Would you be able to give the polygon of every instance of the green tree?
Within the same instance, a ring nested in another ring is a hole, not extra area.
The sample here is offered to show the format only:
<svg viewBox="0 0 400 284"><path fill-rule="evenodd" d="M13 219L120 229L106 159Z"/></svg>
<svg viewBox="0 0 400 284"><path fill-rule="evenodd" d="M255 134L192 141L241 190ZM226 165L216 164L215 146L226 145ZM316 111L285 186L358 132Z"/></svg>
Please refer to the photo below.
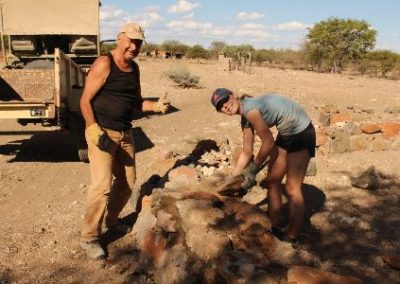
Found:
<svg viewBox="0 0 400 284"><path fill-rule="evenodd" d="M257 50L255 53L254 59L256 63L260 65L261 64L265 62L272 63L273 61L274 55L274 51L270 49L259 49L261 50Z"/></svg>
<svg viewBox="0 0 400 284"><path fill-rule="evenodd" d="M222 51L227 45L225 42L221 41L213 41L210 45L209 49L210 51L209 57L212 58L217 59L222 52Z"/></svg>
<svg viewBox="0 0 400 284"><path fill-rule="evenodd" d="M162 43L161 47L165 50L172 53L179 52L185 54L190 47L178 41L174 40L167 40Z"/></svg>
<svg viewBox="0 0 400 284"><path fill-rule="evenodd" d="M210 50L217 53L217 54L221 53L221 51L228 45L224 42L222 41L213 41L210 45Z"/></svg>
<svg viewBox="0 0 400 284"><path fill-rule="evenodd" d="M396 53L389 50L376 50L378 51L373 51L369 53L369 59L378 63L381 71L381 75L386 78L387 73L395 69L396 65L399 61L400 59L400 55Z"/></svg>
<svg viewBox="0 0 400 284"><path fill-rule="evenodd" d="M314 27L309 30L307 37L310 41L309 49L313 50L312 54L322 53L324 57L328 62L332 72L337 72L344 62L350 59L357 59L363 54L372 49L375 45L377 32L371 28L370 24L363 20L343 19L332 17L314 25Z"/></svg>
<svg viewBox="0 0 400 284"><path fill-rule="evenodd" d="M233 45L227 45L229 46L225 46L222 50L223 51L221 51L224 56L230 58L234 58L238 52L238 47Z"/></svg>
<svg viewBox="0 0 400 284"><path fill-rule="evenodd" d="M145 43L147 44L143 44L141 48L141 52L150 52L154 51L162 49L160 48L162 47L158 44L150 43Z"/></svg>
<svg viewBox="0 0 400 284"><path fill-rule="evenodd" d="M201 59L207 59L209 55L209 52L200 45L194 45L194 46L188 49L186 53L186 57L188 58L197 59L203 58Z"/></svg>

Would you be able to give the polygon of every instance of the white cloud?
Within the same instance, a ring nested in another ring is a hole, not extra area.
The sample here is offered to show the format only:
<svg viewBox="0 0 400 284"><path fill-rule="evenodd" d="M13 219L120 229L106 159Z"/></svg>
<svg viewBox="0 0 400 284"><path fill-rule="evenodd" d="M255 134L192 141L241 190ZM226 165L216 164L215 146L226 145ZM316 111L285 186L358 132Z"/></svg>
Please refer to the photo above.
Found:
<svg viewBox="0 0 400 284"><path fill-rule="evenodd" d="M146 8L145 11L137 16L137 21L144 27L150 27L163 19L159 13L158 14L159 8L154 6L150 6Z"/></svg>
<svg viewBox="0 0 400 284"><path fill-rule="evenodd" d="M186 19L190 19L194 18L194 13L189 13L191 14L188 14L184 16L182 17Z"/></svg>
<svg viewBox="0 0 400 284"><path fill-rule="evenodd" d="M205 23L197 22L192 20L188 20L178 21L172 20L174 21L170 21L166 26L169 28L176 30L195 30L210 29L214 26L210 23Z"/></svg>
<svg viewBox="0 0 400 284"><path fill-rule="evenodd" d="M128 14L122 10L115 7L115 6L106 5L102 7L101 6L100 15L100 21L104 21L111 22L116 20L122 18L126 17Z"/></svg>
<svg viewBox="0 0 400 284"><path fill-rule="evenodd" d="M399 33L394 33L393 32L392 37L399 37Z"/></svg>
<svg viewBox="0 0 400 284"><path fill-rule="evenodd" d="M253 30L264 29L265 27L265 26L261 24L252 23L249 23L245 24L240 28L245 29Z"/></svg>
<svg viewBox="0 0 400 284"><path fill-rule="evenodd" d="M245 12L241 12L237 14L236 18L240 20L251 20L260 19L265 17L265 15L257 12L253 12L249 13Z"/></svg>
<svg viewBox="0 0 400 284"><path fill-rule="evenodd" d="M115 39L120 27L125 23L130 22L136 22L146 29L152 26L163 19L159 13L160 7L156 6L149 6L145 8L142 12L136 14L132 14L110 5L103 5L100 10L100 21L101 35L102 39Z"/></svg>
<svg viewBox="0 0 400 284"><path fill-rule="evenodd" d="M178 0L178 2L170 7L169 7L168 11L171 13L188 13L201 6L200 3L192 3L186 0Z"/></svg>
<svg viewBox="0 0 400 284"><path fill-rule="evenodd" d="M231 35L232 34L232 30L229 28L218 27L216 28L212 28L214 29L207 30L207 33L212 35L221 36Z"/></svg>
<svg viewBox="0 0 400 284"><path fill-rule="evenodd" d="M253 40L260 39L266 39L272 36L264 31L260 30L258 30L240 29L234 33L235 36L239 36L252 37L249 39Z"/></svg>
<svg viewBox="0 0 400 284"><path fill-rule="evenodd" d="M297 21L290 21L292 22L282 23L284 24L279 24L277 27L278 30L304 30L310 27L311 26Z"/></svg>

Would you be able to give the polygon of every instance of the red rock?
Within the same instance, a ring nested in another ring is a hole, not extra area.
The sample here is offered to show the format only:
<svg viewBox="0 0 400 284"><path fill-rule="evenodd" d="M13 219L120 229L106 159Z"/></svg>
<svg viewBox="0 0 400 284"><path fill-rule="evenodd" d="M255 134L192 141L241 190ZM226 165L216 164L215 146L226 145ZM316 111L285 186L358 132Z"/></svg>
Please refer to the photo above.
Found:
<svg viewBox="0 0 400 284"><path fill-rule="evenodd" d="M154 261L154 264L158 262L163 251L165 251L167 244L167 240L159 234L158 234L151 230L149 230L144 240L143 251L147 256L151 257Z"/></svg>
<svg viewBox="0 0 400 284"><path fill-rule="evenodd" d="M339 113L335 114L332 114L330 118L330 125L333 125L340 122L349 122L353 120L353 117L351 113Z"/></svg>
<svg viewBox="0 0 400 284"><path fill-rule="evenodd" d="M335 284L344 284L342 283L351 284L360 284L363 282L359 279L351 276L343 276L326 271L323 271L309 267L305 266L295 266L290 268L287 274L288 278L288 283L307 284L320 284L324 283Z"/></svg>
<svg viewBox="0 0 400 284"><path fill-rule="evenodd" d="M367 123L366 124L362 124L361 123L360 128L363 133L369 134L372 134L377 133L381 131L381 127L377 124Z"/></svg>
<svg viewBox="0 0 400 284"><path fill-rule="evenodd" d="M382 130L382 135L387 139L392 139L398 135L400 131L400 123L389 122L387 123L380 124L381 132Z"/></svg>

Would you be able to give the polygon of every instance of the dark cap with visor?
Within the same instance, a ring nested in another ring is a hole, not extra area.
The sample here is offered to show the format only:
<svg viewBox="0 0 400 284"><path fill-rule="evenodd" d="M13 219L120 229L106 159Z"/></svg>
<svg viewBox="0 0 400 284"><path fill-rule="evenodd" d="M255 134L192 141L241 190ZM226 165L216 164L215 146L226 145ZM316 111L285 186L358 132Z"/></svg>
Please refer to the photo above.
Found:
<svg viewBox="0 0 400 284"><path fill-rule="evenodd" d="M216 108L217 111L220 111L224 103L226 103L229 99L230 95L232 95L233 94L231 90L224 88L217 88L213 93L211 97L211 101L212 105Z"/></svg>

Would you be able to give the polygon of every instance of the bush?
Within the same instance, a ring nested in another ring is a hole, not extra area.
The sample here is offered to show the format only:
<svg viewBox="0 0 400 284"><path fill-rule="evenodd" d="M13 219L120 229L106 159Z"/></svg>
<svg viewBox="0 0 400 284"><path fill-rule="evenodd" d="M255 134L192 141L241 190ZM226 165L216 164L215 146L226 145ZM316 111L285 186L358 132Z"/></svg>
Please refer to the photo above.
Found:
<svg viewBox="0 0 400 284"><path fill-rule="evenodd" d="M164 74L175 83L180 87L185 88L198 88L199 86L199 80L200 80L199 76L196 76L192 75L188 69L183 67L176 67L172 69L165 72Z"/></svg>

